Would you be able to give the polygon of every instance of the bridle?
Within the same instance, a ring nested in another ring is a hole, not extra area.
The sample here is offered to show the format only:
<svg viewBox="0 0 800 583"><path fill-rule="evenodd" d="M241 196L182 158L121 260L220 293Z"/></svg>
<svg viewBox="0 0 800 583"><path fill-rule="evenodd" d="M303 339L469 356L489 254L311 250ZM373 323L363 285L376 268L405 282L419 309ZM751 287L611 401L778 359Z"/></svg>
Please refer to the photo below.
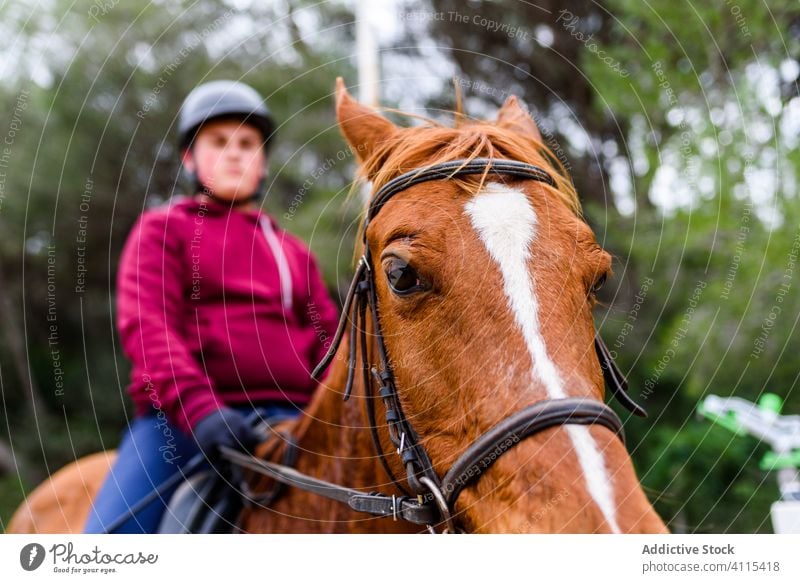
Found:
<svg viewBox="0 0 800 583"><path fill-rule="evenodd" d="M540 401L505 418L475 440L453 464L442 478L438 475L420 438L402 409L392 368L381 329L374 268L366 231L387 202L394 196L417 184L435 180L446 180L468 175L491 174L536 181L556 187L552 177L540 167L523 162L500 159L477 158L454 160L407 172L386 183L372 197L363 225L364 250L349 288L335 335L325 356L312 373L316 379L326 369L339 349L349 318L350 324L347 376L343 400L350 398L357 368L361 368L372 440L384 470L403 496L368 494L312 478L287 467L250 457L229 449L224 454L231 460L283 482L349 504L353 509L425 525L443 524L446 532L457 532L454 508L460 494L465 488L479 479L499 458L525 439L549 428L567 424L604 426L618 435L625 444L621 420L612 409L600 401L582 398L559 398ZM595 347L606 383L616 398L635 415L646 416L645 411L627 395L627 383L600 337L595 335ZM405 470L408 489L394 474L380 441L374 401L376 389L384 408L384 417L391 442ZM372 364L368 355L367 310L372 318L378 363Z"/></svg>
<svg viewBox="0 0 800 583"><path fill-rule="evenodd" d="M406 495L411 495L393 473L379 440L374 405L373 380L385 409L385 419L391 441L406 471L406 481L415 495L427 494L433 497L446 523L462 490L516 443L547 428L564 424L601 424L623 437L621 422L612 410L600 402L575 398L555 399L539 402L508 417L477 439L454 464L442 479L434 470L431 460L418 435L402 409L392 368L381 329L373 263L367 237L368 228L391 198L413 186L425 182L478 174L494 174L535 181L556 186L551 176L540 167L518 161L478 158L470 160L454 160L405 173L388 182L375 193L368 208L363 228L364 253L359 262L346 299L337 331L326 356L311 375L316 377L325 369L338 350L349 317L350 323L348 373L344 391L344 400L350 397L357 365L357 345L360 345L361 365L370 427L375 447L384 468L395 485ZM605 375L616 395L624 395L623 403L636 413L644 412L627 397L624 377L614 364L600 338L596 337L595 343ZM372 318L378 358L377 365L370 365L367 350L366 313L368 309ZM494 456L487 455L496 450L500 453ZM514 443L501 447L510 440Z"/></svg>

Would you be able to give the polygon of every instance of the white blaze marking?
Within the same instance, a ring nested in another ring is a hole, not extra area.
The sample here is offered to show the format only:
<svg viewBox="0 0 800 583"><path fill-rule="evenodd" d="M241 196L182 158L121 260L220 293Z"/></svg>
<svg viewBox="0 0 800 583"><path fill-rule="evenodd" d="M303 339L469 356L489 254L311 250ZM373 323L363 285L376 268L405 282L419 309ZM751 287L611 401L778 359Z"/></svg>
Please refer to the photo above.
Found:
<svg viewBox="0 0 800 583"><path fill-rule="evenodd" d="M523 192L498 183L487 183L481 191L465 205L465 211L493 260L498 264L503 278L504 290L516 322L522 333L533 363L532 377L539 380L545 387L549 398L566 398L561 377L554 363L548 355L538 320L538 303L529 272L530 246L536 234L537 217L533 208ZM616 521L614 497L610 481L601 452L585 426L567 425L566 429L571 439L583 471L588 491L595 501L614 532L620 532Z"/></svg>

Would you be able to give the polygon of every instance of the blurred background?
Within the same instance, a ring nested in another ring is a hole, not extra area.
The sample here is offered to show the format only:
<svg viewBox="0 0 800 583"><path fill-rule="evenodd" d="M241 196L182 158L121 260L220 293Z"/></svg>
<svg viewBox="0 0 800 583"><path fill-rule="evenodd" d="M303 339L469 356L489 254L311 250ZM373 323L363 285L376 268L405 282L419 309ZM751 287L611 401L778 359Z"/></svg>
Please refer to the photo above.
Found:
<svg viewBox="0 0 800 583"><path fill-rule="evenodd" d="M180 192L175 124L179 103L196 84L212 79L240 79L261 91L280 124L271 161L267 207L285 228L306 240L320 260L328 285L338 298L349 277L358 205L344 203L356 167L335 124L332 92L336 76L343 76L353 92L382 105L449 121L459 86L467 115L489 119L510 93L521 97L536 117L546 141L571 174L598 239L615 257L615 276L606 286L595 320L631 384L632 395L649 409L650 418L626 421L630 450L649 497L674 532L770 532L769 504L779 496L775 480L757 467L765 448L696 419L695 407L704 394L737 395L754 401L766 390L784 397L786 412L800 413L800 336L796 332L800 310L800 151L800 5L794 0L654 1L385 0L358 7L355 1L175 1L89 0L37 2L11 0L0 5L0 398L0 529L28 490L67 462L98 449L114 447L133 409L124 392L129 371L113 326L115 268L128 231L142 210Z"/></svg>

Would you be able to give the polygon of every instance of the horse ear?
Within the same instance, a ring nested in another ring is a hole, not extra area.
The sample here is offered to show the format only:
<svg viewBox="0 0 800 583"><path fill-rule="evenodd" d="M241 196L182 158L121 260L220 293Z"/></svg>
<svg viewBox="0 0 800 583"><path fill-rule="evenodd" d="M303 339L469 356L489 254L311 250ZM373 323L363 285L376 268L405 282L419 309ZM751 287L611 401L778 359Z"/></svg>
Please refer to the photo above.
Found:
<svg viewBox="0 0 800 583"><path fill-rule="evenodd" d="M522 105L516 96L512 95L507 98L505 102L498 112L496 123L498 126L513 130L531 137L540 142L542 141L542 136L534 120Z"/></svg>
<svg viewBox="0 0 800 583"><path fill-rule="evenodd" d="M345 138L360 162L364 163L379 145L393 135L398 130L393 123L370 108L353 99L348 92L341 77L336 79L336 110L338 123Z"/></svg>

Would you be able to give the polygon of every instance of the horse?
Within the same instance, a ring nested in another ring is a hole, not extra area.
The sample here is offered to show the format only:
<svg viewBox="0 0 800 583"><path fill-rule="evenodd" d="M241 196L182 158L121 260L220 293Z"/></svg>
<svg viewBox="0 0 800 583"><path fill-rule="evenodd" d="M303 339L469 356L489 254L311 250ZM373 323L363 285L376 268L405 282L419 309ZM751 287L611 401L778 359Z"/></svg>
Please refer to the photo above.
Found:
<svg viewBox="0 0 800 583"><path fill-rule="evenodd" d="M624 404L637 411L620 388L619 373L595 330L592 313L596 292L610 274L612 260L581 215L580 202L568 174L544 144L536 123L515 96L508 97L493 121L459 120L454 128L432 121L404 128L351 97L340 77L336 83L336 112L340 130L357 159L360 177L373 187L355 252L359 260L337 333L328 353L329 371L299 418L278 424L247 465L243 484L252 498L270 502L245 504L236 526L244 533L410 533L439 530L472 533L664 533L668 530L644 494L621 436L621 423L604 403L606 381ZM84 486L86 458L61 471L59 489L72 477L74 493L68 513L59 508L53 485L43 484L28 500L39 498L36 507L23 504L9 525L9 532L46 532L48 513L78 518L60 523L61 532L80 532L95 489ZM361 505L344 504L334 491L344 492ZM384 404L385 423L376 421L376 408ZM292 468L278 464L292 449ZM277 481L290 485L274 496ZM229 452L231 460L247 457Z"/></svg>

